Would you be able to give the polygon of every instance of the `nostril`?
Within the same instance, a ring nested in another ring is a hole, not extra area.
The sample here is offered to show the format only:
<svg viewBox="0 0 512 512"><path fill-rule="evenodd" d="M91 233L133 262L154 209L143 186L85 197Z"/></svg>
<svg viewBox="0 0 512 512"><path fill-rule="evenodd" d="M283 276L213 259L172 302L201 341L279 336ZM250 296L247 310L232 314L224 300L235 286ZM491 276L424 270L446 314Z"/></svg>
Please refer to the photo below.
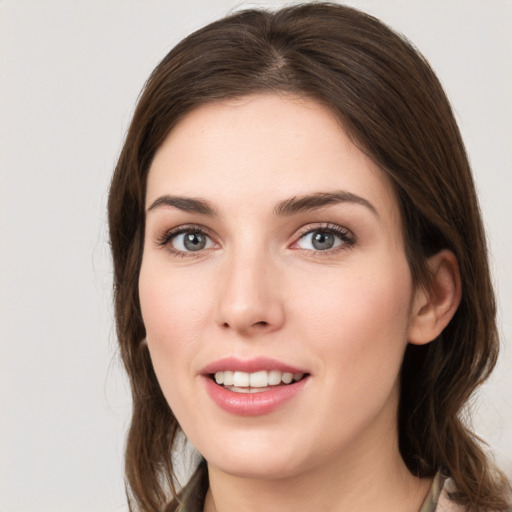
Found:
<svg viewBox="0 0 512 512"><path fill-rule="evenodd" d="M254 326L266 327L270 324L266 321L260 321L255 323L251 325ZM224 322L222 325L223 328L230 328L230 324L228 322Z"/></svg>

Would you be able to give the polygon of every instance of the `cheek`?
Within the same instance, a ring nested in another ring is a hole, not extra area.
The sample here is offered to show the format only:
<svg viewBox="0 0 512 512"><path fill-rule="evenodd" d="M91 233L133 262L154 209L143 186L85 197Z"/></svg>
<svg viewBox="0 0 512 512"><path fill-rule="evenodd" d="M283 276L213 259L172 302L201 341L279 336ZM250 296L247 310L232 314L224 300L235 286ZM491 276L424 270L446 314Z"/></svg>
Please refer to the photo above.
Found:
<svg viewBox="0 0 512 512"><path fill-rule="evenodd" d="M205 286L201 286L202 281L196 277L190 279L186 272L172 272L157 265L152 265L150 259L142 263L139 281L139 294L143 319L149 342L158 343L165 341L178 341L187 344L194 339L194 334L199 326L208 318L208 299L205 293Z"/></svg>
<svg viewBox="0 0 512 512"><path fill-rule="evenodd" d="M332 273L320 289L314 285L297 299L302 302L294 308L300 312L301 331L308 332L308 338L314 340L315 347L331 360L335 360L341 374L360 379L380 373L383 368L389 368L391 373L395 373L400 365L407 342L408 324L412 293L412 285L407 262L395 264L396 270L392 270L394 265L387 265L380 271L367 272L368 266L364 267L365 271L359 273L355 268L350 272Z"/></svg>
<svg viewBox="0 0 512 512"><path fill-rule="evenodd" d="M412 287L406 263L402 270L359 274L354 271L335 278L333 274L320 294L313 285L308 291L310 300L303 300L297 308L302 314L297 318L300 326L295 333L307 341L309 351L316 365L315 372L322 384L322 393L315 403L318 412L313 420L308 417L308 421L315 421L317 428L322 430L326 440L325 449L328 453L340 438L349 443L358 432L370 425L384 411L388 411L387 421L390 426L394 420L397 396L397 382L407 341L408 321Z"/></svg>
<svg viewBox="0 0 512 512"><path fill-rule="evenodd" d="M207 320L211 316L208 310L208 301L203 288L197 281L187 278L184 272L172 272L161 263L147 258L142 264L139 281L139 295L142 314L150 355L157 379L168 404L177 418L187 418L190 414L190 403L195 402L191 391L190 382L193 377L191 362L197 352L198 333L204 328Z"/></svg>
<svg viewBox="0 0 512 512"><path fill-rule="evenodd" d="M182 384L192 376L192 361L197 350L197 342L211 317L208 298L201 280L187 278L187 272L172 272L149 259L142 264L139 282L139 294L143 321L145 326L148 345L154 369L163 392L169 404L175 407L176 401L186 397L186 389L181 389Z"/></svg>

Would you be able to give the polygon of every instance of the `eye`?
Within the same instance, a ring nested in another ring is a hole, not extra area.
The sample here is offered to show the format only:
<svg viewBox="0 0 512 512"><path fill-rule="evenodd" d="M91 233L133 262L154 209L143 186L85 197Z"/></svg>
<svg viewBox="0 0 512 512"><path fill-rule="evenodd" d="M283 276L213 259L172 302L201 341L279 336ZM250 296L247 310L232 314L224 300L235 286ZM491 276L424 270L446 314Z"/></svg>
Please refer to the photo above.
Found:
<svg viewBox="0 0 512 512"><path fill-rule="evenodd" d="M199 251L208 247L211 245L211 241L207 235L201 232L191 231L192 232L187 232L176 235L171 239L171 244L174 249L181 251Z"/></svg>
<svg viewBox="0 0 512 512"><path fill-rule="evenodd" d="M294 247L301 249L315 251L327 251L338 248L345 245L352 246L355 242L354 236L347 230L339 226L329 226L310 230L305 233L294 243Z"/></svg>
<svg viewBox="0 0 512 512"><path fill-rule="evenodd" d="M213 240L202 230L198 228L188 227L184 226L167 232L159 241L159 245L168 247L172 252L184 255L188 253L198 252L204 250L209 249L215 246Z"/></svg>

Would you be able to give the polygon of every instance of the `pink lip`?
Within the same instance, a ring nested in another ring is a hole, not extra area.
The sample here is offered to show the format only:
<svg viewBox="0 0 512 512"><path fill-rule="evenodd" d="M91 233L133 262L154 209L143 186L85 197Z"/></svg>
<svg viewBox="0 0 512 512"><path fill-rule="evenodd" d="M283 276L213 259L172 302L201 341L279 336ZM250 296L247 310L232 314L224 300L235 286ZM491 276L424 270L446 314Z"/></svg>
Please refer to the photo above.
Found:
<svg viewBox="0 0 512 512"><path fill-rule="evenodd" d="M272 388L266 391L255 393L239 393L231 391L219 385L210 376L218 371L240 371L251 373L263 370L275 370L294 374L309 373L302 369L288 365L276 360L262 357L249 360L242 360L230 357L213 362L202 369L201 376L209 396L217 405L228 413L240 416L256 416L268 414L279 408L298 395L304 388L310 378L309 374L297 382Z"/></svg>
<svg viewBox="0 0 512 512"><path fill-rule="evenodd" d="M204 375L213 374L219 371L241 371L249 373L265 370L275 370L294 374L303 373L308 373L306 370L291 366L274 359L263 357L255 358L248 360L244 360L232 357L230 357L221 359L210 364L203 368L200 373Z"/></svg>
<svg viewBox="0 0 512 512"><path fill-rule="evenodd" d="M269 390L256 393L241 393L233 392L219 385L209 376L202 376L207 391L210 397L217 405L228 413L240 416L256 416L268 414L279 408L299 394L309 380L308 376L297 382L291 384L279 386Z"/></svg>

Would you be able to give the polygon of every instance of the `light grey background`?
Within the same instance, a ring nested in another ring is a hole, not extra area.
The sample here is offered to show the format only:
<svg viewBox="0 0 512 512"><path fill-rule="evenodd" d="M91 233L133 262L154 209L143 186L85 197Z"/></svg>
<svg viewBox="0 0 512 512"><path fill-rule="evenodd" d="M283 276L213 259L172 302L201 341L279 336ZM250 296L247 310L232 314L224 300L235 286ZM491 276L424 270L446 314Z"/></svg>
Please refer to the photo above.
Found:
<svg viewBox="0 0 512 512"><path fill-rule="evenodd" d="M122 472L122 451L130 410L128 388L116 356L111 304L111 273L105 221L108 182L139 90L152 68L177 41L194 29L222 15L237 5L282 5L282 2L185 1L141 0L0 0L0 497L0 512L126 511ZM488 440L507 471L512 474L512 170L512 2L508 0L355 0L349 3L365 9L408 36L432 62L451 99L473 164L492 251L492 264L500 302L500 325L504 345L498 370L475 402L474 425L479 434Z"/></svg>

